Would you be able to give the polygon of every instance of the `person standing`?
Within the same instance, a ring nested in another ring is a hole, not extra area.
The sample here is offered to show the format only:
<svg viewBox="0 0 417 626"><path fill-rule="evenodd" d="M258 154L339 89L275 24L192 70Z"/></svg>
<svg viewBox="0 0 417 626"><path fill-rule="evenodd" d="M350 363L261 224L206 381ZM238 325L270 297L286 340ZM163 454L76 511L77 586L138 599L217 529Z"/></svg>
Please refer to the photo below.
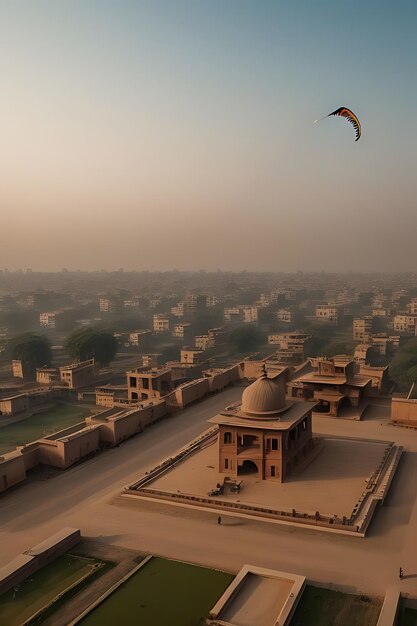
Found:
<svg viewBox="0 0 417 626"><path fill-rule="evenodd" d="M220 526L221 522L221 516L218 516L217 522Z"/></svg>
<svg viewBox="0 0 417 626"><path fill-rule="evenodd" d="M399 571L399 576L400 580L402 580L404 576L403 571L403 570L400 566Z"/></svg>

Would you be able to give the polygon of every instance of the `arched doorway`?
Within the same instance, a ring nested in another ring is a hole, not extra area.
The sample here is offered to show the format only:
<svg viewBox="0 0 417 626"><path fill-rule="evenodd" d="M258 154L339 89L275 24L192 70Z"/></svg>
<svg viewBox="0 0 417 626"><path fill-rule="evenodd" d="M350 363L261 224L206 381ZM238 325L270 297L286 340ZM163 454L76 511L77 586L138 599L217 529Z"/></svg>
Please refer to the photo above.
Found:
<svg viewBox="0 0 417 626"><path fill-rule="evenodd" d="M255 462L250 460L244 460L242 464L238 466L238 475L258 474L258 468Z"/></svg>

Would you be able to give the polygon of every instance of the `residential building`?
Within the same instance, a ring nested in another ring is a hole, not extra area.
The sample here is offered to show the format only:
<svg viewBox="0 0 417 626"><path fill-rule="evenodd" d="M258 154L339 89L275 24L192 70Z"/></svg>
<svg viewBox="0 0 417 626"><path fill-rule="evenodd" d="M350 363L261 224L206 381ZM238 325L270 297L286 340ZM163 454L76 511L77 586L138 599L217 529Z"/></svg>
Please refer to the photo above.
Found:
<svg viewBox="0 0 417 626"><path fill-rule="evenodd" d="M246 305L242 307L243 315L243 321L246 323L250 323L257 322L258 320L258 307L256 306Z"/></svg>
<svg viewBox="0 0 417 626"><path fill-rule="evenodd" d="M343 321L344 314L344 310L343 305L335 304L322 304L316 305L316 320L324 322L332 326L339 326Z"/></svg>
<svg viewBox="0 0 417 626"><path fill-rule="evenodd" d="M193 365L197 365L201 364L203 357L203 351L195 347L185 347L180 350L180 362L184 364Z"/></svg>
<svg viewBox="0 0 417 626"><path fill-rule="evenodd" d="M159 353L154 353L152 354L144 354L142 357L142 363L143 367L148 368L156 368L160 366L160 361L163 355Z"/></svg>
<svg viewBox="0 0 417 626"><path fill-rule="evenodd" d="M150 368L146 370L134 370L127 372L127 379L128 399L130 402L159 399L171 392L174 388L172 380L172 374L170 369L165 367L158 368Z"/></svg>
<svg viewBox="0 0 417 626"><path fill-rule="evenodd" d="M211 347L211 342L210 338L208 334L204 335L199 335L195 337L195 347L199 350L205 350Z"/></svg>
<svg viewBox="0 0 417 626"><path fill-rule="evenodd" d="M9 397L0 398L0 416L5 415L12 416L28 410L28 398L27 394L17 394Z"/></svg>
<svg viewBox="0 0 417 626"><path fill-rule="evenodd" d="M278 346L276 354L281 362L287 364L293 364L302 363L309 355L309 351L312 345L312 336L308 334L297 331L290 333L280 333L270 334L268 337L268 344Z"/></svg>
<svg viewBox="0 0 417 626"><path fill-rule="evenodd" d="M132 346L136 346L142 349L146 349L148 347L150 340L152 336L152 330L137 330L129 333L129 344Z"/></svg>
<svg viewBox="0 0 417 626"><path fill-rule="evenodd" d="M153 316L153 330L156 332L169 332L170 328L170 319L168 315L158 313Z"/></svg>
<svg viewBox="0 0 417 626"><path fill-rule="evenodd" d="M61 311L53 311L51 312L41 312L39 315L39 319L40 327L44 328L53 329L59 329L62 324L64 313Z"/></svg>
<svg viewBox="0 0 417 626"><path fill-rule="evenodd" d="M279 308L276 314L276 317L279 322L287 324L291 324L295 322L295 314L294 310L286 307L286 308Z"/></svg>
<svg viewBox="0 0 417 626"><path fill-rule="evenodd" d="M59 384L60 380L60 372L58 368L44 366L36 369L36 382L47 385L55 384Z"/></svg>
<svg viewBox="0 0 417 626"><path fill-rule="evenodd" d="M66 366L60 367L60 378L62 383L69 387L69 389L77 389L91 385L95 380L98 368L93 358L85 361L76 363Z"/></svg>
<svg viewBox="0 0 417 626"><path fill-rule="evenodd" d="M393 327L394 331L400 332L411 335L415 335L416 331L417 319L417 314L399 314L394 316L393 323Z"/></svg>
<svg viewBox="0 0 417 626"><path fill-rule="evenodd" d="M353 321L353 339L359 341L363 342L367 342L374 330L374 320L372 316L362 316L364 317L354 318Z"/></svg>
<svg viewBox="0 0 417 626"><path fill-rule="evenodd" d="M219 305L219 300L216 296L212 295L208 295L207 297L206 295L206 307L209 308L215 307L218 303Z"/></svg>
<svg viewBox="0 0 417 626"><path fill-rule="evenodd" d="M185 313L185 307L184 302L178 302L177 305L171 308L170 311L173 316L179 318L184 317Z"/></svg>
<svg viewBox="0 0 417 626"><path fill-rule="evenodd" d="M180 339L186 342L192 341L193 336L193 332L191 323L174 323L174 329L172 334L174 338Z"/></svg>
<svg viewBox="0 0 417 626"><path fill-rule="evenodd" d="M184 299L185 313L188 314L194 314L199 311L206 308L206 295L191 294L187 294Z"/></svg>

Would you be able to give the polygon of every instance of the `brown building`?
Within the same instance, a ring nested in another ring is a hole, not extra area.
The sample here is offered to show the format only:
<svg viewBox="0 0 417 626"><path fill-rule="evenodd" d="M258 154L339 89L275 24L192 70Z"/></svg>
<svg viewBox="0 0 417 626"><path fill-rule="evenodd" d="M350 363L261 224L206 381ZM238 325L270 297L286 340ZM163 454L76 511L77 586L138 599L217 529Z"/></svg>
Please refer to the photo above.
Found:
<svg viewBox="0 0 417 626"><path fill-rule="evenodd" d="M156 332L169 332L170 328L170 319L168 315L158 313L153 316L153 330Z"/></svg>
<svg viewBox="0 0 417 626"><path fill-rule="evenodd" d="M203 351L197 348L189 347L183 347L180 352L180 362L183 364L193 365L197 365L201 364L202 360L204 357Z"/></svg>
<svg viewBox="0 0 417 626"><path fill-rule="evenodd" d="M372 316L365 316L353 319L353 339L364 343L368 341L374 330L374 320Z"/></svg>
<svg viewBox="0 0 417 626"><path fill-rule="evenodd" d="M37 368L36 371L36 382L48 385L60 382L60 373L58 369L59 368L55 368L46 366L45 367Z"/></svg>
<svg viewBox="0 0 417 626"><path fill-rule="evenodd" d="M18 394L13 396L5 398L0 399L0 415L7 415L12 416L25 411L28 409L28 399L27 394Z"/></svg>
<svg viewBox="0 0 417 626"><path fill-rule="evenodd" d="M265 370L261 377L244 390L241 402L231 406L209 421L219 425L218 445L219 457L219 472L234 476L255 472L260 480L274 480L282 483L295 467L303 465L313 446L311 413L315 405L310 402L302 402L287 401L285 395L285 380L268 378Z"/></svg>
<svg viewBox="0 0 417 626"><path fill-rule="evenodd" d="M174 323L174 329L172 334L174 338L180 339L187 342L191 341L193 337L193 331L191 323Z"/></svg>
<svg viewBox="0 0 417 626"><path fill-rule="evenodd" d="M276 333L268 336L268 343L271 345L278 345L277 356L282 363L289 364L293 364L302 363L309 355L309 351L312 345L312 336L298 331L290 333Z"/></svg>
<svg viewBox="0 0 417 626"><path fill-rule="evenodd" d="M365 398L372 394L372 381L371 376L358 374L359 366L351 358L344 355L340 355L332 358L320 358L310 359L310 368L296 376L287 384L287 392L290 397L302 397L306 399L313 399L319 403L314 410L321 415L336 417L344 413L359 418L366 407Z"/></svg>
<svg viewBox="0 0 417 626"><path fill-rule="evenodd" d="M36 374L36 368L34 364L20 360L12 360L12 367L13 377L21 378L25 380L35 380Z"/></svg>
<svg viewBox="0 0 417 626"><path fill-rule="evenodd" d="M149 343L152 336L152 330L137 330L129 333L129 345L140 347L142 349L147 349Z"/></svg>
<svg viewBox="0 0 417 626"><path fill-rule="evenodd" d="M76 389L88 386L94 382L97 369L94 359L91 359L86 361L81 362L62 367L60 367L60 378L62 383L63 383L71 389Z"/></svg>
<svg viewBox="0 0 417 626"><path fill-rule="evenodd" d="M343 322L344 312L343 306L338 304L320 304L316 306L316 320L321 321L328 324L332 326L339 326Z"/></svg>
<svg viewBox="0 0 417 626"><path fill-rule="evenodd" d="M171 392L173 390L172 375L170 368L153 368L146 370L135 370L127 373L128 396L128 400L132 402L137 401L142 401L152 399L159 399Z"/></svg>

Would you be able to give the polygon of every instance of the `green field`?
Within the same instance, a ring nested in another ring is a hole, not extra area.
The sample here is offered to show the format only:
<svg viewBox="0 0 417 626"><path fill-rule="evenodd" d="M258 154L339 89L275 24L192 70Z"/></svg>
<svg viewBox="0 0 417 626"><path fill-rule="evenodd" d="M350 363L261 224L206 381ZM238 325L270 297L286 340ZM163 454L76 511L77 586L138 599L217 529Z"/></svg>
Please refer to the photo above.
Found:
<svg viewBox="0 0 417 626"><path fill-rule="evenodd" d="M118 623L127 626L199 626L218 599L233 579L233 575L184 563L157 558L153 558L80 622L84 626L113 626Z"/></svg>
<svg viewBox="0 0 417 626"><path fill-rule="evenodd" d="M417 626L417 610L406 607L401 609L400 614L399 626Z"/></svg>
<svg viewBox="0 0 417 626"><path fill-rule="evenodd" d="M69 427L81 421L89 414L89 410L83 407L71 405L62 404L46 410L13 424L0 427L0 454L13 450L16 446L25 444L40 438L47 434Z"/></svg>
<svg viewBox="0 0 417 626"><path fill-rule="evenodd" d="M307 585L291 622L291 626L376 626L381 609L381 602L377 599L364 596L352 595L327 589Z"/></svg>
<svg viewBox="0 0 417 626"><path fill-rule="evenodd" d="M66 554L57 559L34 574L18 586L0 597L0 623L9 626L17 626L21 624L35 613L46 606L58 595L71 585L79 581L87 574L93 573L93 566L97 561Z"/></svg>

